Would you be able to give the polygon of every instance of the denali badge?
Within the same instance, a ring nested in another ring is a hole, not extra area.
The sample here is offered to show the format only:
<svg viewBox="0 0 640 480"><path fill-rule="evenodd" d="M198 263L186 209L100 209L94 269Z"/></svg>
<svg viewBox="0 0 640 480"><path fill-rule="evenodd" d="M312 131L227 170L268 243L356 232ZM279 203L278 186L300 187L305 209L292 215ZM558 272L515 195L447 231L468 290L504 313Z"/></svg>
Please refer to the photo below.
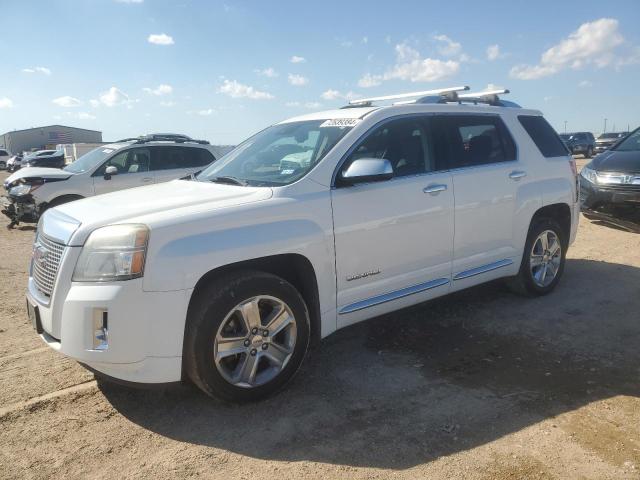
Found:
<svg viewBox="0 0 640 480"><path fill-rule="evenodd" d="M348 281L356 280L375 275L380 274L380 270L373 270L365 272L358 274L356 274L351 276L347 276L346 279Z"/></svg>

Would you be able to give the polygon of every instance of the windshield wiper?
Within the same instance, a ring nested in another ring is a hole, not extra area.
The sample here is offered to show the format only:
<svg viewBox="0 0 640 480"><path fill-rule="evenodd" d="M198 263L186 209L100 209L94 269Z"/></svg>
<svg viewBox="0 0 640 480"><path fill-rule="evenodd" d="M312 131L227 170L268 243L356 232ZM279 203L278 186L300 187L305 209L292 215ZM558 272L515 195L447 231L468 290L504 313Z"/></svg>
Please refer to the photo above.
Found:
<svg viewBox="0 0 640 480"><path fill-rule="evenodd" d="M243 186L248 186L249 184L245 181L235 177L231 176L217 176L219 177L214 177L210 179L211 182L218 183L222 183Z"/></svg>

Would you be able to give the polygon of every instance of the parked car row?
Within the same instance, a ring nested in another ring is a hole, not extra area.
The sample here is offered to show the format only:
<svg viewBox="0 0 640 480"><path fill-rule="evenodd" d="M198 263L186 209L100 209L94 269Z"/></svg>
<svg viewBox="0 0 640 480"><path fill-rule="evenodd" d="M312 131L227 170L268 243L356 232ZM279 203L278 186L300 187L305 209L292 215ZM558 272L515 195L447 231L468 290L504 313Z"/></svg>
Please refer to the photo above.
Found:
<svg viewBox="0 0 640 480"><path fill-rule="evenodd" d="M526 109L498 97L509 90L462 94L468 87L356 100L343 108L291 118L264 129L197 174L193 173L214 159L206 144L132 140L104 146L63 170L26 169L8 180L12 198L26 196L37 214L63 195L88 196L47 210L38 224L28 285L27 312L36 331L47 344L105 377L127 382L153 384L190 380L210 396L234 402L260 399L283 387L300 367L310 343L354 323L498 278L505 278L516 291L532 296L551 293L562 276L567 250L575 238L579 218L578 183L575 161L539 111ZM180 180L100 195L122 178L128 186L160 182L179 175Z"/></svg>
<svg viewBox="0 0 640 480"><path fill-rule="evenodd" d="M575 155L582 155L586 158L590 158L595 154L602 153L627 136L629 132L613 132L603 133L596 139L591 132L576 132L570 133L559 134L561 138L571 153Z"/></svg>

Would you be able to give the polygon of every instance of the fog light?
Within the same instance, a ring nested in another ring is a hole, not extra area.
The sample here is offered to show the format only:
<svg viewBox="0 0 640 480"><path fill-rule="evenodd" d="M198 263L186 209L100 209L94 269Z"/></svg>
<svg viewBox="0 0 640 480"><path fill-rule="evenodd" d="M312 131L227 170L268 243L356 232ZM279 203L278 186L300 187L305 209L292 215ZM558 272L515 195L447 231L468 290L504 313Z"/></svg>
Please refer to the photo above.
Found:
<svg viewBox="0 0 640 480"><path fill-rule="evenodd" d="M93 349L103 351L108 349L108 311L101 309L94 309L93 318Z"/></svg>

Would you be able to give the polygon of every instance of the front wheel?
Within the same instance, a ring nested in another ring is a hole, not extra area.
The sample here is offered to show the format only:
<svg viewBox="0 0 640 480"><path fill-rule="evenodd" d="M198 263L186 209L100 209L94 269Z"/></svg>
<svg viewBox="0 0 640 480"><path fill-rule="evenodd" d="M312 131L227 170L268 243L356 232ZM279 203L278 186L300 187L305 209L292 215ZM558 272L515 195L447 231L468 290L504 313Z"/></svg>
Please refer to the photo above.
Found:
<svg viewBox="0 0 640 480"><path fill-rule="evenodd" d="M564 269L568 242L562 229L556 221L550 218L543 218L534 221L529 231L519 272L509 283L515 291L522 294L536 296L545 295L553 291L559 281Z"/></svg>
<svg viewBox="0 0 640 480"><path fill-rule="evenodd" d="M184 357L185 371L191 380L207 394L226 401L237 402L258 400L266 397L279 389L292 378L299 368L306 354L310 336L310 319L306 305L296 288L282 278L264 272L244 271L226 275L209 284L198 293L189 310L185 334Z"/></svg>

